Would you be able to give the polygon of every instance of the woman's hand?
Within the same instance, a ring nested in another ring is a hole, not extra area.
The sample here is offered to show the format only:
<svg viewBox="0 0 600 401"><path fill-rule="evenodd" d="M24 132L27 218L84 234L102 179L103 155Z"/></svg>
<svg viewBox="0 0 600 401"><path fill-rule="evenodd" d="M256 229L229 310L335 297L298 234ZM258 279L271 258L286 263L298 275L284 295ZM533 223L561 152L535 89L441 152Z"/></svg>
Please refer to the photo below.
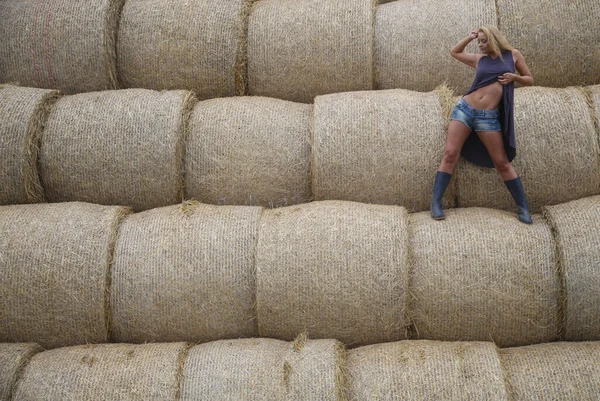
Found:
<svg viewBox="0 0 600 401"><path fill-rule="evenodd" d="M471 31L471 33L467 36L472 40L473 40L477 39L479 31L478 29L475 29Z"/></svg>
<svg viewBox="0 0 600 401"><path fill-rule="evenodd" d="M500 76L499 75L498 82L499 82L503 85L507 85L511 83L512 82L517 81L519 76L515 74L511 73L506 73Z"/></svg>

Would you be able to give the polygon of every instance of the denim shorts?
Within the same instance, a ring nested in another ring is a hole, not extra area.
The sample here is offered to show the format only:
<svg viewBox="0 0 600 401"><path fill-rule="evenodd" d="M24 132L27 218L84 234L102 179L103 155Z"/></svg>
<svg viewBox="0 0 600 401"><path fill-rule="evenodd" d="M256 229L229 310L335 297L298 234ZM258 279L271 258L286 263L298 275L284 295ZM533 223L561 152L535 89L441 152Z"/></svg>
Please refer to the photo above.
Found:
<svg viewBox="0 0 600 401"><path fill-rule="evenodd" d="M462 122L473 131L477 132L480 131L501 131L500 116L498 109L487 110L475 109L462 98L455 107L450 120L456 120Z"/></svg>

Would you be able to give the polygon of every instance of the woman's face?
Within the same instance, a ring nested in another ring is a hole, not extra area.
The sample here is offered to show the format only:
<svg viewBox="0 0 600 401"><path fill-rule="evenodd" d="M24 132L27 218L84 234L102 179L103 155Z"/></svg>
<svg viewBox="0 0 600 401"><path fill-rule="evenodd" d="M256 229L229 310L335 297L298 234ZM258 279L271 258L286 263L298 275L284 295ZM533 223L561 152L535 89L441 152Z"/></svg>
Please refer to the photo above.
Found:
<svg viewBox="0 0 600 401"><path fill-rule="evenodd" d="M489 45L487 36L483 32L479 32L478 35L478 45L479 49L482 54L489 54L490 47Z"/></svg>

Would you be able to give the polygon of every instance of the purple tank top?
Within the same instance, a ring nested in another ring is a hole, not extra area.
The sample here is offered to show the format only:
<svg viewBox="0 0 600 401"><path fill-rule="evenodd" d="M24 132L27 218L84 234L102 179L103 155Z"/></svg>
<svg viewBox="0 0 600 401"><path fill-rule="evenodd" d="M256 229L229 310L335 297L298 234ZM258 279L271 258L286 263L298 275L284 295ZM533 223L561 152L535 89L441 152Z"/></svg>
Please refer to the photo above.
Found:
<svg viewBox="0 0 600 401"><path fill-rule="evenodd" d="M512 51L503 51L502 58L498 57L494 59L489 56L481 57L478 63L474 82L470 89L465 93L465 96L475 91L480 88L491 84L498 81L498 77L505 73L515 73ZM513 103L514 99L514 84L512 81L510 84L503 86L503 95L499 106L500 118L505 150L509 161L513 160L516 154L516 143L514 131ZM461 155L467 160L480 166L493 168L494 164L489 153L475 132L471 132L461 151Z"/></svg>

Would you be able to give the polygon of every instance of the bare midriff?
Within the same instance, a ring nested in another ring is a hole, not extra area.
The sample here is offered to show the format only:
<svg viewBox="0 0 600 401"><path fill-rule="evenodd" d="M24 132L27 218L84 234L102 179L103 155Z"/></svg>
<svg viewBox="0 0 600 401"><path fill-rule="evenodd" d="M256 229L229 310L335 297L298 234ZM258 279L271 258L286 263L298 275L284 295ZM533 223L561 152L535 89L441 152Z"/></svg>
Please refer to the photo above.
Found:
<svg viewBox="0 0 600 401"><path fill-rule="evenodd" d="M500 103L503 93L503 86L498 81L491 84L480 88L464 97L464 100L471 106L476 109L487 110L496 109Z"/></svg>

